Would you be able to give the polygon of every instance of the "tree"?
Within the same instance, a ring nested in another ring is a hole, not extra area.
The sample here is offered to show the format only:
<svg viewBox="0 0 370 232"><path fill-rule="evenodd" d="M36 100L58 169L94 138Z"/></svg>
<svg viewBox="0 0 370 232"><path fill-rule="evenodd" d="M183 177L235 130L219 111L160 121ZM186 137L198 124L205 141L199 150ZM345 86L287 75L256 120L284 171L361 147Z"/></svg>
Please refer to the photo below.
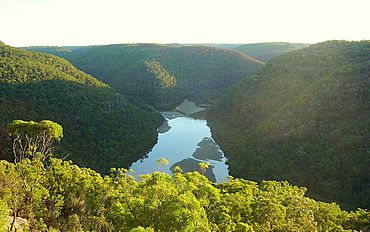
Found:
<svg viewBox="0 0 370 232"><path fill-rule="evenodd" d="M176 166L172 169L173 174L174 173L183 173L183 170L180 168L182 167Z"/></svg>
<svg viewBox="0 0 370 232"><path fill-rule="evenodd" d="M27 206L23 210L28 213L28 215L31 224L36 223L34 219L35 215L35 209L43 197L47 195L47 190L42 186L41 182L45 177L44 173L45 171L43 162L45 159L51 152L52 146L55 141L59 142L63 136L63 128L58 124L48 120L44 120L38 123L33 121L15 120L9 124L6 129L9 135L14 138L13 143L14 162L16 163L16 171L19 175L23 192L21 201L28 202ZM11 225L11 229L15 227L15 222L19 212L19 207L13 207L13 219Z"/></svg>
<svg viewBox="0 0 370 232"><path fill-rule="evenodd" d="M342 211L337 204L318 202L304 196L305 189L290 185L286 182L266 181L259 184L241 179L230 178L229 182L219 184L213 183L198 172L178 173L173 175L157 172L141 176L141 180L137 181L123 169L112 170L112 176L102 176L91 169L78 167L71 162L50 157L47 168L36 158L31 160L26 159L16 164L0 161L0 224L12 211L13 218L26 220L29 231L144 231L217 231L262 232L273 231L277 232L360 231L369 231L369 211L360 209L355 212ZM13 228L19 226L13 220ZM27 182L23 185L21 178ZM21 173L17 167L20 166Z"/></svg>
<svg viewBox="0 0 370 232"><path fill-rule="evenodd" d="M156 159L157 164L160 169L164 166L169 164L169 161L166 159L162 157L163 158L161 158L157 160Z"/></svg>
<svg viewBox="0 0 370 232"><path fill-rule="evenodd" d="M7 230L8 225L9 221L9 215L10 211L5 202L1 200L0 201L0 232L6 232Z"/></svg>
<svg viewBox="0 0 370 232"><path fill-rule="evenodd" d="M207 163L201 162L197 165L199 165L200 170L203 175L208 168L209 168L209 164Z"/></svg>
<svg viewBox="0 0 370 232"><path fill-rule="evenodd" d="M253 227L252 227L245 223L240 222L236 224L234 231L237 232L254 232Z"/></svg>
<svg viewBox="0 0 370 232"><path fill-rule="evenodd" d="M134 227L131 231L130 229L130 232L154 232L154 229L150 228L152 227L145 228L140 226L135 228Z"/></svg>
<svg viewBox="0 0 370 232"><path fill-rule="evenodd" d="M40 152L41 155L45 157L51 153L52 146L55 141L59 142L63 136L63 128L58 124L49 120L43 120L39 123L32 121L13 120L6 128L9 135L14 138L13 145L13 151L15 158L15 163L19 162L26 158L30 158L35 157L36 153Z"/></svg>

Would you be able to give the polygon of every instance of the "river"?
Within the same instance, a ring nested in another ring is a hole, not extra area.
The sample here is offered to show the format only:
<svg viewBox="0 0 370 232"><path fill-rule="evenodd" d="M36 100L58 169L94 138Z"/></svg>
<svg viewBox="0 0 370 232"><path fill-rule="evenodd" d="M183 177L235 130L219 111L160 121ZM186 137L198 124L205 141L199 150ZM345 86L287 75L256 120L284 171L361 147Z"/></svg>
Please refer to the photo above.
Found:
<svg viewBox="0 0 370 232"><path fill-rule="evenodd" d="M206 120L200 119L195 119L187 115L173 110L173 112L161 112L166 119L162 126L158 127L158 142L144 157L131 165L130 169L134 170L133 176L137 177L141 174L148 174L155 171L159 171L171 174L174 167L179 166L184 172L195 171L200 171L198 166L199 162L204 162L209 163L209 167L204 174L211 181L220 183L227 180L228 174L228 168L224 154L212 137L211 131ZM163 157L169 161L169 165L160 165L155 161Z"/></svg>

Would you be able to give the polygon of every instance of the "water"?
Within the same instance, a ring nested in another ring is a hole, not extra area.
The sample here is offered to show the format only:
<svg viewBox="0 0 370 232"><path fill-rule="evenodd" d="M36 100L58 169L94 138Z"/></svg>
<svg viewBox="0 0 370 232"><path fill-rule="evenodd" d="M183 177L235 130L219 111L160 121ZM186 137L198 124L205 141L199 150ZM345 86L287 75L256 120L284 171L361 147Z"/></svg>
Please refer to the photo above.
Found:
<svg viewBox="0 0 370 232"><path fill-rule="evenodd" d="M171 174L174 167L179 166L185 172L199 170L198 162L209 162L209 168L205 171L205 176L212 181L217 182L221 182L227 180L228 174L228 168L224 154L217 144L213 140L211 132L206 120L195 119L177 112L163 112L163 116L167 119L164 123L158 130L159 137L158 142L146 156L132 164L130 168L135 171L133 175L137 177L141 174L148 174L157 171L165 172ZM169 161L168 165L161 166L155 161L163 157Z"/></svg>

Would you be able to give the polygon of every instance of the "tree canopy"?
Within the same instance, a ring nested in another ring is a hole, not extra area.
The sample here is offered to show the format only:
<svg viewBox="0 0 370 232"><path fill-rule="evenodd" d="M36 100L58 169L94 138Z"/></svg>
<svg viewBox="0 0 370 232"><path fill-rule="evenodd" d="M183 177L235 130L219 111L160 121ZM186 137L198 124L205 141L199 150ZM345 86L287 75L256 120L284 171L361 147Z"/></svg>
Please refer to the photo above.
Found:
<svg viewBox="0 0 370 232"><path fill-rule="evenodd" d="M23 160L15 165L4 161L0 161L0 222L6 220L9 209L17 209L17 216L26 220L30 229L38 231L198 231L251 231L262 232L279 231L283 232L296 231L348 231L369 229L370 212L359 209L353 212L344 211L336 204L315 201L305 196L306 189L293 186L286 182L264 181L258 183L246 180L232 178L227 182L219 184L212 183L204 176L196 172L183 174L177 173L172 176L158 172L141 176L138 182L123 169L112 169L110 176L103 176L87 168L81 168L67 161L51 158L46 167L37 160ZM32 189L22 189L22 178L28 185L32 184ZM22 172L26 178L20 177Z"/></svg>
<svg viewBox="0 0 370 232"><path fill-rule="evenodd" d="M210 124L213 134L228 158L230 173L235 176L259 181L267 179L286 180L292 183L308 187L310 196L325 200L333 200L348 208L364 207L370 209L370 180L369 134L368 117L370 112L368 91L370 67L369 60L370 42L328 41L282 55L267 62L265 68L257 75L249 76L230 89L209 113Z"/></svg>
<svg viewBox="0 0 370 232"><path fill-rule="evenodd" d="M107 173L111 167L128 167L131 163L139 158L154 145L157 139L157 133L156 128L163 122L160 114L147 107L140 108L132 104L106 84L78 70L67 61L61 58L43 53L33 52L4 45L0 45L0 144L0 148L5 147L8 140L2 131L4 130L6 125L16 118L26 121L40 121L46 118L59 123L64 127L64 138L56 149L61 156L71 159L80 165L89 167ZM4 156L9 160L13 160L10 151L1 150L0 156ZM46 122L37 126L50 125Z"/></svg>
<svg viewBox="0 0 370 232"><path fill-rule="evenodd" d="M13 147L13 151L15 158L15 162L21 161L22 159L27 158L33 157L38 152L44 155L48 155L51 151L52 146L54 141L58 142L62 139L63 135L63 128L58 124L49 120L43 120L38 123L31 121L14 120L6 126L7 131L10 136L14 138Z"/></svg>
<svg viewBox="0 0 370 232"><path fill-rule="evenodd" d="M236 50L240 51L257 59L263 62L267 62L273 58L277 57L283 54L309 46L309 44L299 43L277 42L269 42L267 43L262 43L246 44L240 45L234 48Z"/></svg>
<svg viewBox="0 0 370 232"><path fill-rule="evenodd" d="M370 223L370 212L360 209L354 212L343 211L337 204L318 202L304 196L307 188L299 188L286 182L264 181L260 183L229 177L229 181L218 184L211 182L203 175L197 172L181 173L176 171L172 176L159 172L143 175L137 180L124 168L112 168L109 176L103 176L87 168L80 168L71 162L49 157L45 160L39 157L25 158L14 164L4 161L0 161L0 232L8 226L12 232L15 228L36 231L241 231L246 232L295 231L337 231L368 230ZM29 138L36 138L39 133L34 133L39 124L43 128L47 127L56 138L61 138L61 126L51 121L44 121L37 123L17 120L9 124L8 128L16 133L21 133ZM156 161L162 165L168 164L167 159L161 158ZM199 163L202 173L209 166L205 163ZM25 223L16 225L20 219ZM9 224L9 214L13 218Z"/></svg>
<svg viewBox="0 0 370 232"><path fill-rule="evenodd" d="M116 45L80 47L68 47L69 51L59 52L64 48L46 47L28 47L27 49L45 52L60 56L68 60L82 70L107 83L116 90L138 104L147 103L159 109L172 109L188 95L196 95L208 101L212 101L218 96L220 92L248 74L252 74L262 67L263 63L243 53L234 50L205 46L160 45L156 44L114 44Z"/></svg>

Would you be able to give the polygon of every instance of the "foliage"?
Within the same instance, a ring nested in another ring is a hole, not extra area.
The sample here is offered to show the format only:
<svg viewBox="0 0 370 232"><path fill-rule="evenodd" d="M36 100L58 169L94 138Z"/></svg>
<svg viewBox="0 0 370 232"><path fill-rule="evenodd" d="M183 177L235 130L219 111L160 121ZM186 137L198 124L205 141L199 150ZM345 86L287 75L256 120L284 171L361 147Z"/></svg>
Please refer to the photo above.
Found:
<svg viewBox="0 0 370 232"><path fill-rule="evenodd" d="M0 232L6 232L8 227L9 219L9 218L10 211L6 204L3 200L0 200Z"/></svg>
<svg viewBox="0 0 370 232"><path fill-rule="evenodd" d="M18 218L28 221L26 226L32 231L223 231L242 231L246 232L283 231L344 231L348 229L365 230L369 229L370 212L360 209L350 213L343 211L334 203L317 202L304 196L306 189L293 186L286 182L262 181L259 185L254 182L230 177L228 182L217 184L211 182L203 175L197 172L192 172L184 174L176 173L172 176L164 173L156 172L140 176L140 181L129 175L126 169L111 169L111 176L103 176L87 168L80 168L69 161L64 161L48 156L46 160L39 159L38 155L31 160L26 158L15 164L0 161L0 219L7 218L9 214L8 205L12 210L13 221L9 225L12 231ZM162 157L156 162L164 164L169 162ZM202 163L204 168L209 165Z"/></svg>
<svg viewBox="0 0 370 232"><path fill-rule="evenodd" d="M249 44L245 44L238 46L234 49L239 51L256 58L262 62L266 62L285 53L303 48L304 48L310 45L306 44L300 43L293 43L275 42L272 42L268 43L261 43Z"/></svg>
<svg viewBox="0 0 370 232"><path fill-rule="evenodd" d="M150 228L145 228L140 226L135 228L134 227L131 231L130 229L130 232L154 232L154 231L153 229L149 227Z"/></svg>
<svg viewBox="0 0 370 232"><path fill-rule="evenodd" d="M123 169L112 169L111 176L103 176L87 168L81 168L68 161L50 158L47 165L41 165L37 159L31 160L26 159L16 164L12 164L5 161L0 161L0 196L1 202L5 202L13 211L17 209L17 216L28 220L30 229L34 231L239 231L260 232L279 231L283 232L296 231L335 231L364 230L369 229L369 212L365 210L350 212L343 211L334 203L317 202L304 196L306 190L291 185L286 182L264 181L259 184L241 179L230 178L229 182L218 184L213 183L199 173L195 172L183 174L177 173L172 176L158 172L141 176L141 181L137 181ZM20 171L26 174L25 183L34 188L24 188L21 180ZM39 179L38 184L33 184L35 179Z"/></svg>
<svg viewBox="0 0 370 232"><path fill-rule="evenodd" d="M202 174L206 173L205 172L209 167L209 163L200 162L199 164L198 164Z"/></svg>
<svg viewBox="0 0 370 232"><path fill-rule="evenodd" d="M63 156L73 160L80 165L87 166L99 171L108 172L111 167L127 167L132 162L141 157L157 140L156 129L163 119L159 114L147 107L141 109L133 105L104 83L78 70L65 60L48 54L27 51L0 44L0 129L4 127L15 118L38 121L46 118L60 123L64 128L64 137L57 152ZM6 137L1 135L0 149L6 147ZM0 156L12 157L2 149Z"/></svg>
<svg viewBox="0 0 370 232"><path fill-rule="evenodd" d="M315 45L280 56L270 61L258 75L247 77L228 91L209 113L210 124L216 139L228 156L230 174L236 176L258 181L267 179L286 180L294 184L308 187L310 195L318 199L338 201L347 208L370 207L369 169L370 159L368 146L369 138L369 94L368 90L370 67L369 61L370 41L357 42L330 41Z"/></svg>
<svg viewBox="0 0 370 232"><path fill-rule="evenodd" d="M15 162L21 161L25 158L29 158L34 157L37 152L40 152L41 154L48 155L51 151L52 146L54 141L60 142L60 141L63 136L63 130L60 125L49 120L43 120L38 123L31 121L15 120L6 126L7 131L11 137L14 137L13 147L13 151L15 158Z"/></svg>
<svg viewBox="0 0 370 232"><path fill-rule="evenodd" d="M107 83L120 93L137 103L147 103L159 109L171 109L189 95L198 95L208 101L212 100L224 89L242 78L246 75L254 73L264 65L260 62L240 52L207 46L179 46L148 44L118 44L116 45L81 47L68 47L70 51L60 52L61 48L49 47L30 47L26 49L46 52L60 56L70 61L80 69Z"/></svg>
<svg viewBox="0 0 370 232"><path fill-rule="evenodd" d="M157 61L153 61L155 60L151 61L146 61L145 64L149 71L153 73L155 75L156 79L159 83L160 84L158 84L160 88L168 88L172 87L176 85L176 80L174 76L173 76L169 73L167 71L162 65L162 64Z"/></svg>
<svg viewBox="0 0 370 232"><path fill-rule="evenodd" d="M161 167L165 165L168 165L169 163L169 161L168 160L164 158L161 158L157 160L156 161L159 167Z"/></svg>

